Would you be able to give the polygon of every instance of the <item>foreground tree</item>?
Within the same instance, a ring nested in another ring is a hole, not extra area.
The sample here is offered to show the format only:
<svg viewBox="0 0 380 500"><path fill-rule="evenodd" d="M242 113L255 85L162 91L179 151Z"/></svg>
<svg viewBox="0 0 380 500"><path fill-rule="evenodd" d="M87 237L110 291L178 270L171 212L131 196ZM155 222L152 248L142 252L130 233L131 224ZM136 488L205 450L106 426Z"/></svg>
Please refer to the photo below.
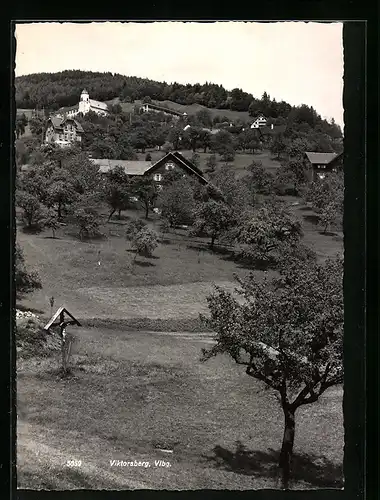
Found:
<svg viewBox="0 0 380 500"><path fill-rule="evenodd" d="M240 289L236 290L241 299L218 287L207 300L211 317L202 317L206 325L216 332L216 345L209 350L203 350L203 361L221 353L227 353L237 363L246 366L246 373L278 392L278 398L284 414L284 433L279 462L284 489L289 487L291 464L295 434L296 411L300 406L313 403L330 387L343 383L343 262L340 257L322 264L285 266L281 271L280 277L272 280L266 279L258 281L253 274L239 281Z"/></svg>
<svg viewBox="0 0 380 500"><path fill-rule="evenodd" d="M84 205L78 205L73 207L74 220L79 230L78 235L82 242L83 237L90 237L99 236L100 234L99 226L100 226L99 220L99 216L96 210Z"/></svg>
<svg viewBox="0 0 380 500"><path fill-rule="evenodd" d="M16 297L21 298L25 294L30 293L38 289L42 288L41 282L37 272L31 271L27 269L23 252L20 245L16 242L15 253L15 278Z"/></svg>

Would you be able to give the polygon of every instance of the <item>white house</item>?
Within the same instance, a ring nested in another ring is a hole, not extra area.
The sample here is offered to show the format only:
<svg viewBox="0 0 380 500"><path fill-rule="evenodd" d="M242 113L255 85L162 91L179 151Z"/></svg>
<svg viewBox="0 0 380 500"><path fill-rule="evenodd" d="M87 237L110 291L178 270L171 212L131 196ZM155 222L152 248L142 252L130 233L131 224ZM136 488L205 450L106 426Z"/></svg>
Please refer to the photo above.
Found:
<svg viewBox="0 0 380 500"><path fill-rule="evenodd" d="M261 115L257 117L255 121L251 124L251 128L254 129L260 128L264 126L266 126L267 120L263 115Z"/></svg>

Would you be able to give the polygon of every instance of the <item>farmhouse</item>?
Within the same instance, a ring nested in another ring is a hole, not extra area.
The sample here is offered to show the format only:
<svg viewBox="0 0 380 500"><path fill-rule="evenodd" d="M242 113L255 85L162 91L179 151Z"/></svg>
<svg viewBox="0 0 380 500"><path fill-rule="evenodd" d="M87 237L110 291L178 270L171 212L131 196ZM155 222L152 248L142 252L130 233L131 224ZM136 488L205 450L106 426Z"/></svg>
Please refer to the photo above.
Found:
<svg viewBox="0 0 380 500"><path fill-rule="evenodd" d="M251 125L252 130L253 129L257 129L266 126L267 120L263 115L259 115Z"/></svg>
<svg viewBox="0 0 380 500"><path fill-rule="evenodd" d="M162 158L154 163L147 161L130 161L120 160L98 159L89 158L91 162L98 165L101 173L106 173L118 166L122 167L127 175L131 177L149 175L153 175L153 178L156 182L161 183L163 179L164 174L174 169L180 169L184 176L188 175L196 177L201 184L207 184L208 182L204 177L202 171L195 165L178 152L170 152Z"/></svg>
<svg viewBox="0 0 380 500"><path fill-rule="evenodd" d="M310 173L309 177L310 181L314 181L318 179L323 179L328 172L335 172L343 167L343 153L338 154L336 153L327 153L309 152L305 152L306 162L308 169Z"/></svg>
<svg viewBox="0 0 380 500"><path fill-rule="evenodd" d="M81 124L72 118L64 118L53 116L48 119L45 129L44 138L44 143L54 143L62 147L69 146L78 140L79 143L82 139L83 131Z"/></svg>
<svg viewBox="0 0 380 500"><path fill-rule="evenodd" d="M170 115L177 119L181 117L186 117L187 113L186 112L182 113L171 109L151 103L144 103L140 109L143 112L161 112L167 115Z"/></svg>

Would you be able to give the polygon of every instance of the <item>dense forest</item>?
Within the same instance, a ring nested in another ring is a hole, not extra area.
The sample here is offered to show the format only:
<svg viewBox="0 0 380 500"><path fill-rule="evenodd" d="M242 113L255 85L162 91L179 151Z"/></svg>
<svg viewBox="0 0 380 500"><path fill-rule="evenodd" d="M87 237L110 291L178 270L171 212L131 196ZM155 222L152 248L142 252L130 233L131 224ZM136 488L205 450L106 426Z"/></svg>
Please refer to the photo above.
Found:
<svg viewBox="0 0 380 500"><path fill-rule="evenodd" d="M221 85L211 83L199 84L186 84L159 82L143 78L125 76L108 72L104 73L75 70L69 70L57 73L43 73L20 76L15 79L16 97L16 108L45 108L54 111L61 107L70 106L77 104L81 91L86 88L93 99L104 101L108 101L118 97L122 102L133 102L137 100L151 99L160 101L169 100L184 105L199 104L209 108L226 109L237 111L248 111L250 116L254 117L261 113L270 118L308 124L312 128L322 124L326 132L331 136L340 137L341 133L340 129L334 122L330 124L321 118L313 108L306 105L295 107L283 101L279 102L272 98L265 92L260 98L256 98L241 89L236 88L228 91Z"/></svg>

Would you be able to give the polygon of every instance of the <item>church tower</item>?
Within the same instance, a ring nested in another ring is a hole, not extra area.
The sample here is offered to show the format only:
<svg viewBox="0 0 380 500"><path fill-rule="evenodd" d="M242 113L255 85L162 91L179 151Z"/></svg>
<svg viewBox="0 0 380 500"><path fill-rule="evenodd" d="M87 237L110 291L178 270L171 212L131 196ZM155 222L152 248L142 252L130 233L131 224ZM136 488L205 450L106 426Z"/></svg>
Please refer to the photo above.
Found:
<svg viewBox="0 0 380 500"><path fill-rule="evenodd" d="M90 104L89 95L86 89L84 89L81 94L78 108L78 112L81 113L85 114L89 112L90 110Z"/></svg>

